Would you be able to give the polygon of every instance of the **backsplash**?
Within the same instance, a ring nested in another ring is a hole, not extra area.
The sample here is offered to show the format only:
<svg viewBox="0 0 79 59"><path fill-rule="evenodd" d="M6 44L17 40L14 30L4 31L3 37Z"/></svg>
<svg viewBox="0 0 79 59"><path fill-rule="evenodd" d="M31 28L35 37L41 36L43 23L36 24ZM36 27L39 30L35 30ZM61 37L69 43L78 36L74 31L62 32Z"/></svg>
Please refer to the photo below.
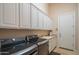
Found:
<svg viewBox="0 0 79 59"><path fill-rule="evenodd" d="M16 29L17 30L13 29L0 29L0 40L2 38L6 38L19 37L23 37L27 35L31 35L36 34L40 36L48 35L49 31L45 30L28 30Z"/></svg>

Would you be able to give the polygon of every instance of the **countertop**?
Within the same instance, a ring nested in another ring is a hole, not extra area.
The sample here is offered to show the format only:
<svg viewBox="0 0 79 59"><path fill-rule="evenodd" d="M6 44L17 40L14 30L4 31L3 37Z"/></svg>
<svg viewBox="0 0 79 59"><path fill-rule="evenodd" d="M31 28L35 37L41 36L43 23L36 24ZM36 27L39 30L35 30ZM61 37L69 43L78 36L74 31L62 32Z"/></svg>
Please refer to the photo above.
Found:
<svg viewBox="0 0 79 59"><path fill-rule="evenodd" d="M2 51L1 55L8 55L18 52L22 50L30 47L38 43L46 40L47 39L38 39L37 41L32 43L32 42L23 43L18 45L6 48L1 48L0 51L1 53Z"/></svg>
<svg viewBox="0 0 79 59"><path fill-rule="evenodd" d="M52 39L56 37L57 36L44 36L39 38L46 39Z"/></svg>

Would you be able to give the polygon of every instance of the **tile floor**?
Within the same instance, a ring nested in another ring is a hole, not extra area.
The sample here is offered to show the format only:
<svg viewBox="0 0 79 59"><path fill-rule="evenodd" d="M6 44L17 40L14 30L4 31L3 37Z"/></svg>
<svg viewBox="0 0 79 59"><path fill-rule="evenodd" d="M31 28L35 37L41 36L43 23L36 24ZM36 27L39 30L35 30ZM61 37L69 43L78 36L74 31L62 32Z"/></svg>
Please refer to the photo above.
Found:
<svg viewBox="0 0 79 59"><path fill-rule="evenodd" d="M62 55L75 55L77 54L73 51L68 50L60 48L55 48L54 52L60 53Z"/></svg>

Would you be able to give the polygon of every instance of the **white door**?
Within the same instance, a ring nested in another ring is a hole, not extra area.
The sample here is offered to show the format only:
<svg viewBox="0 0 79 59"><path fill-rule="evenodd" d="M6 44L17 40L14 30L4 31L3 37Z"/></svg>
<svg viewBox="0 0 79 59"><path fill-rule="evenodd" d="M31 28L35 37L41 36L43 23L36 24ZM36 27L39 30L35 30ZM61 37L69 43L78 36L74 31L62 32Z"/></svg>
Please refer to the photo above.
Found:
<svg viewBox="0 0 79 59"><path fill-rule="evenodd" d="M23 28L30 28L31 27L30 18L30 3L21 3L20 6L20 27Z"/></svg>
<svg viewBox="0 0 79 59"><path fill-rule="evenodd" d="M1 10L0 11L1 11L3 12L0 12L0 14L2 14L1 18L2 16L2 19L0 19L1 23L0 22L0 26L5 27L14 27L12 28L17 27L18 27L19 23L19 12L18 8L19 10L18 6L19 7L17 3L13 3L9 4L10 3L6 3L4 4L0 4L0 6Z"/></svg>
<svg viewBox="0 0 79 59"><path fill-rule="evenodd" d="M64 14L60 16L59 17L59 42L60 40L59 44L60 42L60 47L67 48L68 49L72 49L73 51L74 47L74 14L70 13L71 14Z"/></svg>

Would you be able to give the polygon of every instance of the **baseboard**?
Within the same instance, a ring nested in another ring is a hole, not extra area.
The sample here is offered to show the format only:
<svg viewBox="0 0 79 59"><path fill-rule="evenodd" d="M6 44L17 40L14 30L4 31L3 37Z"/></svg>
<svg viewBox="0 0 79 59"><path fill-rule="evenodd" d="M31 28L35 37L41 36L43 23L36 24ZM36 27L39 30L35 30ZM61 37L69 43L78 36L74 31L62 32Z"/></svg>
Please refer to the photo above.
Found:
<svg viewBox="0 0 79 59"><path fill-rule="evenodd" d="M75 51L73 50L61 47L59 47L59 48L71 51Z"/></svg>
<svg viewBox="0 0 79 59"><path fill-rule="evenodd" d="M54 51L57 46L55 46L55 48L51 51Z"/></svg>
<svg viewBox="0 0 79 59"><path fill-rule="evenodd" d="M79 50L75 50L76 55L79 55Z"/></svg>
<svg viewBox="0 0 79 59"><path fill-rule="evenodd" d="M49 54L50 55L62 55L60 53L54 52L55 48L58 48L57 47L56 45L55 47Z"/></svg>
<svg viewBox="0 0 79 59"><path fill-rule="evenodd" d="M49 54L54 51L57 46L55 46L53 50L50 52L49 53Z"/></svg>

